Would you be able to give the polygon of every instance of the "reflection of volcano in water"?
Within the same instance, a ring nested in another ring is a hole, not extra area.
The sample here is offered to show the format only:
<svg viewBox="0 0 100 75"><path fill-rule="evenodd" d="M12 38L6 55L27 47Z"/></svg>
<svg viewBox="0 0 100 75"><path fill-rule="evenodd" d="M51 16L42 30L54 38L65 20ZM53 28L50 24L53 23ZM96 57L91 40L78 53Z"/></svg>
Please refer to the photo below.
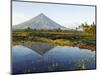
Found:
<svg viewBox="0 0 100 75"><path fill-rule="evenodd" d="M36 66L36 64L35 65L33 64L34 62L37 63L38 64L37 61L37 60L41 60L42 58L42 56L37 53L34 51L33 51L30 49L26 47L22 46L16 46L18 47L14 47L12 51L12 56L13 60L12 58L13 62L13 72L16 73L23 73L27 70L28 72L28 69L31 69L31 66L35 66L36 67L40 67L38 65Z"/></svg>
<svg viewBox="0 0 100 75"><path fill-rule="evenodd" d="M82 69L81 65L80 67L76 67L80 65L80 64L82 60L82 65L81 63L82 67L84 64L84 69L94 69L96 68L95 64L96 66L95 59L95 50L94 52L87 50L86 50L82 49L84 50L74 47L75 48L71 47L60 47L60 46L49 49L41 55L40 53L35 50L33 50L24 46L15 46L14 48L13 46L12 53L12 65L13 73L19 74L22 73L30 73L30 72L32 73L53 71L57 71L72 70ZM34 45L35 46L31 46L34 47L36 46L37 47L33 49L38 49L37 46L38 45ZM46 44L42 43L44 44L40 46L42 46L46 47ZM40 50L42 50L41 48L39 51L41 52ZM40 47L39 45L41 44L39 44L38 47ZM49 45L48 46L49 48Z"/></svg>
<svg viewBox="0 0 100 75"><path fill-rule="evenodd" d="M37 43L30 46L26 45L23 45L33 50L42 55L51 49L55 47L54 46L47 43Z"/></svg>

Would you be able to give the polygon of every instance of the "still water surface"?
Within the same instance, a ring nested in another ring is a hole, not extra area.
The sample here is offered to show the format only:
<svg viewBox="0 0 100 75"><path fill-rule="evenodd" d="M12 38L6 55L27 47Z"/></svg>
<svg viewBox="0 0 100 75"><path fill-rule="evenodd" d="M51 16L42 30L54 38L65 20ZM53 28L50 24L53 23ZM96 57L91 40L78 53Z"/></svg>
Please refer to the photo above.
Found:
<svg viewBox="0 0 100 75"><path fill-rule="evenodd" d="M95 51L93 51L86 49L81 49L77 47L59 46L55 47L51 49L47 52L42 55L41 55L35 51L24 46L18 45L19 46L14 46L12 49L12 69L13 73L28 73L33 72L33 73L37 72L41 72L56 71L63 71L67 70L65 71L72 70L87 69L94 69L96 68L95 55Z"/></svg>

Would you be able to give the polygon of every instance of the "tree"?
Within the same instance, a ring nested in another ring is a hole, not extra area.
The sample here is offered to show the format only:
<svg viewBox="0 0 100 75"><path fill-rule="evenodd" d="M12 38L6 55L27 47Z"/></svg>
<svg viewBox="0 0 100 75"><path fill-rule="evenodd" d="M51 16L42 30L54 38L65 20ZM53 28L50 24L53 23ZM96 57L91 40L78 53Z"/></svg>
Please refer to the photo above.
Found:
<svg viewBox="0 0 100 75"><path fill-rule="evenodd" d="M59 28L55 31L59 31L57 32L61 31L61 28Z"/></svg>
<svg viewBox="0 0 100 75"><path fill-rule="evenodd" d="M83 23L77 28L82 28L83 32L95 34L96 32L96 26L94 22L90 25L88 24L87 23L87 22Z"/></svg>
<svg viewBox="0 0 100 75"><path fill-rule="evenodd" d="M76 32L78 29L78 27L76 27Z"/></svg>
<svg viewBox="0 0 100 75"><path fill-rule="evenodd" d="M90 27L91 33L96 34L96 24L93 22L91 25L91 29Z"/></svg>
<svg viewBox="0 0 100 75"><path fill-rule="evenodd" d="M27 30L31 30L31 28L29 27L27 27Z"/></svg>

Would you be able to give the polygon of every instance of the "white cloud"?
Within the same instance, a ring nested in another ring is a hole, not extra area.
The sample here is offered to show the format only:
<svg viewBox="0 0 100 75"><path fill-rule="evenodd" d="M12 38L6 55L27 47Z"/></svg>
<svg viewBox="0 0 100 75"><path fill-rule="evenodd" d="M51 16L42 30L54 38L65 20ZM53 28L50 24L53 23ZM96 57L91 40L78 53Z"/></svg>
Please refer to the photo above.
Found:
<svg viewBox="0 0 100 75"><path fill-rule="evenodd" d="M15 11L12 15L12 25L15 25L23 22L28 20L32 18L34 16L23 14L25 13L15 13Z"/></svg>

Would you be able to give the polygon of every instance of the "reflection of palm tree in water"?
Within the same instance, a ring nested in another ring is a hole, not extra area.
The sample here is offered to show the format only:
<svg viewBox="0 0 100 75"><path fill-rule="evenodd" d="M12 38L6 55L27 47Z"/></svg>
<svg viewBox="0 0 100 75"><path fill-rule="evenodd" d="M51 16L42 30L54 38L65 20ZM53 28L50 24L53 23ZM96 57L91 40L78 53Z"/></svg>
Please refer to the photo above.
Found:
<svg viewBox="0 0 100 75"><path fill-rule="evenodd" d="M85 62L85 60L81 60L79 64L77 65L77 69L86 69Z"/></svg>
<svg viewBox="0 0 100 75"><path fill-rule="evenodd" d="M86 64L88 63L92 63L90 62L95 61L95 58L93 57L91 57L88 59L81 60L77 66L78 69L86 69Z"/></svg>

